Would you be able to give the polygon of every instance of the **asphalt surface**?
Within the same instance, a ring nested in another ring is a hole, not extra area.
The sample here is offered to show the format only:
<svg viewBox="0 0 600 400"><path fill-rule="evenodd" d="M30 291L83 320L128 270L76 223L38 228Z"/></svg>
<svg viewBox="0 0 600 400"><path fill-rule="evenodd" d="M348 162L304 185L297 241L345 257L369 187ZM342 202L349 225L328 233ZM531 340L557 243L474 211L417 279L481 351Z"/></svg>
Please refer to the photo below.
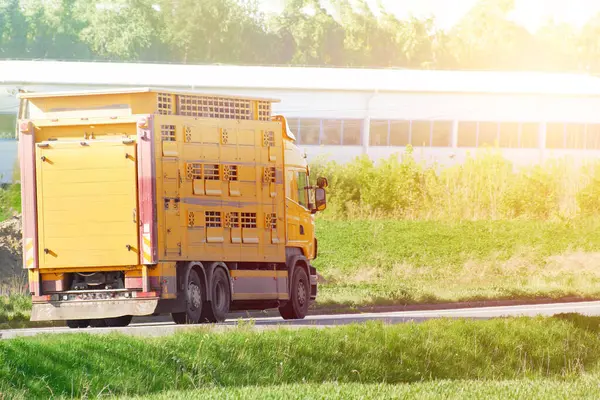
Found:
<svg viewBox="0 0 600 400"><path fill-rule="evenodd" d="M283 327L292 329L313 328L324 328L333 326L372 321L381 321L388 324L393 324L411 322L420 322L431 319L440 318L453 318L486 319L511 316L550 316L563 313L577 313L589 316L600 316L600 301L592 302L564 303L551 304L472 308L441 310L413 311L374 313L327 315L319 315L309 316L302 320L285 321L278 317L244 319L243 323L251 326L257 330L273 329ZM170 335L176 332L203 329L209 329L213 331L225 331L236 328L240 323L239 319L229 319L223 323L208 325L177 325L164 319L158 318L154 321L144 318L135 319L130 326L122 328L100 328L70 329L66 327L0 330L0 339L7 339L44 334L58 334L79 333L102 334L117 332L128 335L149 337Z"/></svg>

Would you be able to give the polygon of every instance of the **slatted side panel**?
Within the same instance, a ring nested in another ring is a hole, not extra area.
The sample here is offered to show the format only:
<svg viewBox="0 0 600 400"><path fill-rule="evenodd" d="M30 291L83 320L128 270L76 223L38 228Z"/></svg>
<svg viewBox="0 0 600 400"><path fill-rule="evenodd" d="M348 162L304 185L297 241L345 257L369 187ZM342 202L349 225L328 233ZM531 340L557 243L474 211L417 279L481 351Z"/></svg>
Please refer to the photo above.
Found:
<svg viewBox="0 0 600 400"><path fill-rule="evenodd" d="M230 119L243 120L252 120L252 105L250 100L231 98L225 98L204 96L186 95L177 95L178 115L208 118Z"/></svg>
<svg viewBox="0 0 600 400"><path fill-rule="evenodd" d="M231 97L200 95L181 95L165 93L157 93L157 114L162 115L177 115L201 118L213 118L222 119L271 121L272 106L270 101L260 100L253 100Z"/></svg>
<svg viewBox="0 0 600 400"><path fill-rule="evenodd" d="M157 176L174 175L177 179L179 202L179 223L177 229L172 225L162 227L162 235L169 243L169 236L174 236L173 242L181 243L181 259L196 260L251 261L260 262L285 262L285 232L284 213L285 196L283 181L283 141L280 123L250 120L241 122L224 119L204 119L157 116L156 126L175 126L175 142L170 141L173 135L158 136L162 142L178 146L171 154L177 154L178 172L173 170L173 157L163 152ZM163 186L156 191L165 201L173 190ZM166 260L176 260L178 256L162 252L160 258Z"/></svg>

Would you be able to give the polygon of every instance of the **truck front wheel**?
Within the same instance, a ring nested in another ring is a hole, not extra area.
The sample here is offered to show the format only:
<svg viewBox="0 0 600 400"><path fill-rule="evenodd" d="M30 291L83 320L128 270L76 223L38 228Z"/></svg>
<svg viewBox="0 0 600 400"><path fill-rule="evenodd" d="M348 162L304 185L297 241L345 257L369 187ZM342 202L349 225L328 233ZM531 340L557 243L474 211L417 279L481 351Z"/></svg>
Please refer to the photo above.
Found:
<svg viewBox="0 0 600 400"><path fill-rule="evenodd" d="M308 310L310 295L310 286L307 275L304 269L300 267L296 267L292 278L290 294L290 299L286 304L279 308L280 314L284 320L296 319L304 319L307 314Z"/></svg>
<svg viewBox="0 0 600 400"><path fill-rule="evenodd" d="M202 287L199 277L196 271L192 270L189 273L187 288L185 288L186 312L172 313L173 321L177 324L197 324L200 320L202 313L203 304Z"/></svg>

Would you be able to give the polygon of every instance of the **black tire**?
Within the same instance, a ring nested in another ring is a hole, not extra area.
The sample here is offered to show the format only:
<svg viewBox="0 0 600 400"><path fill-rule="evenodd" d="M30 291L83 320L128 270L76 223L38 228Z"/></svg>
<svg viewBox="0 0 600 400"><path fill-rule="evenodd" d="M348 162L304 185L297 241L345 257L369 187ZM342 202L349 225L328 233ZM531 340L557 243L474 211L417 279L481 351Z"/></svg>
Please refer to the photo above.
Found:
<svg viewBox="0 0 600 400"><path fill-rule="evenodd" d="M290 298L288 302L279 308L279 311L282 318L286 320L299 319L304 319L308 312L308 308L310 299L310 283L307 275L305 271L302 267L298 266L294 269L294 272L291 283Z"/></svg>
<svg viewBox="0 0 600 400"><path fill-rule="evenodd" d="M90 324L90 320L78 320L79 326L79 328L87 328Z"/></svg>
<svg viewBox="0 0 600 400"><path fill-rule="evenodd" d="M67 326L72 329L85 328L89 326L89 320L67 320L66 323Z"/></svg>
<svg viewBox="0 0 600 400"><path fill-rule="evenodd" d="M196 324L200 322L204 302L202 294L202 287L200 279L196 271L191 270L188 277L188 287L185 288L185 294L186 312L172 313L173 321L177 324Z"/></svg>
<svg viewBox="0 0 600 400"><path fill-rule="evenodd" d="M126 316L122 316L113 318L106 318L105 321L106 326L111 327L124 327L128 326L131 322L132 320L132 316L130 315L124 315Z"/></svg>
<svg viewBox="0 0 600 400"><path fill-rule="evenodd" d="M76 329L79 328L79 320L66 320L66 326L67 326L72 329Z"/></svg>
<svg viewBox="0 0 600 400"><path fill-rule="evenodd" d="M203 311L201 319L202 322L216 323L225 321L226 317L229 312L231 301L231 297L230 282L225 271L221 268L217 268L214 273L209 292L210 296L207 296L207 300L203 306Z"/></svg>
<svg viewBox="0 0 600 400"><path fill-rule="evenodd" d="M94 320L90 320L89 325L90 327L95 328L101 328L106 327L106 323L104 319L92 319Z"/></svg>
<svg viewBox="0 0 600 400"><path fill-rule="evenodd" d="M177 313L173 313L171 314L173 322L179 325L188 323L187 322L187 316L185 312L179 312Z"/></svg>

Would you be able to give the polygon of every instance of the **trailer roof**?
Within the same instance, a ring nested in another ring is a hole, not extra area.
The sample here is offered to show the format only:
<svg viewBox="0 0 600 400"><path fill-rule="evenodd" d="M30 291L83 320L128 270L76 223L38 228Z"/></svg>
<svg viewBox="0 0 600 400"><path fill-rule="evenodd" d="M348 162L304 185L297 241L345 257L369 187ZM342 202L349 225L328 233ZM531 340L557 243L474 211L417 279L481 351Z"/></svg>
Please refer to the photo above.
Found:
<svg viewBox="0 0 600 400"><path fill-rule="evenodd" d="M146 93L150 92L188 95L207 96L221 98L235 98L247 100L266 101L266 102L277 103L281 101L279 99L230 95L217 94L205 92L191 91L184 91L168 89L145 87L147 88L133 88L111 89L92 90L70 91L46 92L23 92L18 94L18 97L22 99L47 98L52 97L65 97L82 96L99 95L122 94Z"/></svg>

